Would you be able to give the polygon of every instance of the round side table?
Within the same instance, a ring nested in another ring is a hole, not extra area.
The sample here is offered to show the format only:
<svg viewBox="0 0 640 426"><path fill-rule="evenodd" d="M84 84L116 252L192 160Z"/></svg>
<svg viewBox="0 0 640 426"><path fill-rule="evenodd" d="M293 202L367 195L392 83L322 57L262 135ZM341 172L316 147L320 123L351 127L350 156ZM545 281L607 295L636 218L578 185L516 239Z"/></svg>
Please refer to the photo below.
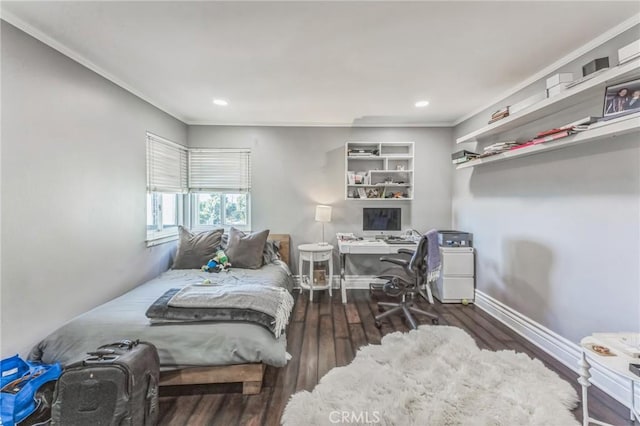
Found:
<svg viewBox="0 0 640 426"><path fill-rule="evenodd" d="M601 341L599 337L595 335L585 337L581 341L582 356L579 362L579 376L578 381L582 388L583 425L587 426L591 424L595 424L605 426L614 426L607 423L603 422L590 417L588 403L588 387L591 386L590 380L591 376L590 371L592 363L597 365L602 370L607 370L615 375L627 379L630 385L629 390L630 400L629 405L630 409L629 418L631 422L640 422L640 413L636 407L635 399L636 389L640 383L640 376L636 375L629 370L629 364L638 363L638 358L634 358L620 351L605 341ZM603 346L609 348L610 354L606 355L595 352L592 345Z"/></svg>
<svg viewBox="0 0 640 426"><path fill-rule="evenodd" d="M313 301L313 291L328 289L331 297L332 295L333 265L332 256L334 246L327 244L322 244L314 243L312 244L303 244L298 246L299 256L299 271L301 288L308 289L310 294L310 301ZM314 262L321 262L323 261L328 262L329 270L329 276L327 277L325 285L317 285L313 283ZM308 276L303 273L303 262L309 262Z"/></svg>

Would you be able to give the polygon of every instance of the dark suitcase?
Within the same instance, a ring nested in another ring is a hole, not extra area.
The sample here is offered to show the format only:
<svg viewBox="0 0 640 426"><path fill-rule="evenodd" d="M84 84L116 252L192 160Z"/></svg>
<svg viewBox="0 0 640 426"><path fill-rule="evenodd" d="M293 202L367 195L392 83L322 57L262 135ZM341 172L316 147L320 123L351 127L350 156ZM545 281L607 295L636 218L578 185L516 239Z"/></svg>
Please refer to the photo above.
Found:
<svg viewBox="0 0 640 426"><path fill-rule="evenodd" d="M102 346L96 351L89 353L89 357L78 363L68 366L60 377L56 387L52 409L52 425L69 426L114 426L125 425L129 426L152 425L157 423L159 407L158 402L159 360L156 348L150 343L126 340L121 342Z"/></svg>

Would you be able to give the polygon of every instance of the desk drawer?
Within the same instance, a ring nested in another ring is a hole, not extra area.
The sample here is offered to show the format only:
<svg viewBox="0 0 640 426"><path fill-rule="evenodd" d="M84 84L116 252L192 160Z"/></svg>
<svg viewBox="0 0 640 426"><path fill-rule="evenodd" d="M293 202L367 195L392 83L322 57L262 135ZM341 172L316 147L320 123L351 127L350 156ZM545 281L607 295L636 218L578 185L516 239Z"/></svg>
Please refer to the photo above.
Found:
<svg viewBox="0 0 640 426"><path fill-rule="evenodd" d="M355 245L349 247L349 254L390 254L389 247L386 245L363 245L361 246Z"/></svg>
<svg viewBox="0 0 640 426"><path fill-rule="evenodd" d="M303 261L311 261L312 257L314 262L330 261L332 258L332 251L325 251L323 252L300 252L300 259Z"/></svg>
<svg viewBox="0 0 640 426"><path fill-rule="evenodd" d="M448 277L444 276L437 280L433 288L435 297L443 303L459 303L465 300L473 303L475 294L474 289L474 277Z"/></svg>
<svg viewBox="0 0 640 426"><path fill-rule="evenodd" d="M474 276L474 255L473 251L451 252L453 251L441 251L442 259L442 275L447 276Z"/></svg>

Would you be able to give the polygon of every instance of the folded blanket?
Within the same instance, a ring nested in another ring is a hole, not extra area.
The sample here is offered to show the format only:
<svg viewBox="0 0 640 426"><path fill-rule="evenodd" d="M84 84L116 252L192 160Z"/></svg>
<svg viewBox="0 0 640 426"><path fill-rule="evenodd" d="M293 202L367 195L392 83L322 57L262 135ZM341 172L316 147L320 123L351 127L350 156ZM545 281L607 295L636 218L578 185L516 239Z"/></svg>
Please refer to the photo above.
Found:
<svg viewBox="0 0 640 426"><path fill-rule="evenodd" d="M188 285L172 297L168 304L173 307L182 308L215 308L242 309L260 312L268 315L274 318L275 332L277 338L288 323L290 313L294 304L293 298L289 292L283 288L252 284L238 285Z"/></svg>
<svg viewBox="0 0 640 426"><path fill-rule="evenodd" d="M438 238L438 230L432 229L425 234L427 241L428 248L427 255L427 282L431 282L435 281L439 278L440 274L441 266L441 262Z"/></svg>
<svg viewBox="0 0 640 426"><path fill-rule="evenodd" d="M288 291L284 288L245 283L230 277L219 281L235 281L235 285L217 283L204 285L190 285L181 289L175 288L168 290L150 306L146 312L146 316L151 319L152 325L200 322L247 322L260 325L270 330L277 339L286 327L294 302L293 298Z"/></svg>

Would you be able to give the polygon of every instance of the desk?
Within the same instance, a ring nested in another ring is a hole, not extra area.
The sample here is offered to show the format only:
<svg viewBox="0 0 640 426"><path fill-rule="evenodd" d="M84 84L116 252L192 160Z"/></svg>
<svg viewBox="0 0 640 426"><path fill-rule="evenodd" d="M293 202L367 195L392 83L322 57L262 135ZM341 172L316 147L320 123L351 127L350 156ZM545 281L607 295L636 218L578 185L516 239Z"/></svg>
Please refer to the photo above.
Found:
<svg viewBox="0 0 640 426"><path fill-rule="evenodd" d="M396 254L400 248L415 250L418 244L409 242L406 244L389 244L383 240L356 240L344 241L338 240L340 265L340 284L342 295L342 302L347 303L345 283L345 272L346 256L354 254L378 254L382 255L387 254Z"/></svg>
<svg viewBox="0 0 640 426"><path fill-rule="evenodd" d="M634 393L637 383L640 382L640 377L629 371L629 363L639 363L638 358L633 358L624 354L604 341L598 339L597 333L595 335L586 337L581 340L582 356L579 365L579 372L580 376L578 381L582 388L583 421L583 425L588 426L590 423L605 426L613 426L606 423L594 419L589 416L588 405L588 389L591 375L589 371L591 367L590 362L596 363L599 366L625 378L630 380L631 401L630 416L630 421L640 421L640 415L635 407L634 400ZM604 346L610 349L614 356L607 356L596 353L590 348L594 344Z"/></svg>

